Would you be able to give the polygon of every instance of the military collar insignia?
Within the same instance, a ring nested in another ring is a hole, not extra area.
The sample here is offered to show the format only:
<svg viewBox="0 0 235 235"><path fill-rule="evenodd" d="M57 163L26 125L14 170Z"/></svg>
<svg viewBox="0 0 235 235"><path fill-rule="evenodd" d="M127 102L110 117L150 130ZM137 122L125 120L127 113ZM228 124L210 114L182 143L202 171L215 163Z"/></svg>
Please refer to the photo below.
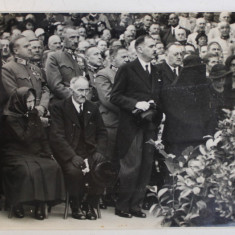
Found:
<svg viewBox="0 0 235 235"><path fill-rule="evenodd" d="M96 73L98 69L98 67L95 67L89 64L87 64L88 68L88 70L89 70L94 73Z"/></svg>
<svg viewBox="0 0 235 235"><path fill-rule="evenodd" d="M116 72L117 72L118 68L111 64L110 68Z"/></svg>
<svg viewBox="0 0 235 235"><path fill-rule="evenodd" d="M68 48L64 48L64 51L71 55L74 60L76 60L76 55L73 50Z"/></svg>
<svg viewBox="0 0 235 235"><path fill-rule="evenodd" d="M15 62L22 65L27 65L28 63L28 61L22 58L16 57L15 58Z"/></svg>

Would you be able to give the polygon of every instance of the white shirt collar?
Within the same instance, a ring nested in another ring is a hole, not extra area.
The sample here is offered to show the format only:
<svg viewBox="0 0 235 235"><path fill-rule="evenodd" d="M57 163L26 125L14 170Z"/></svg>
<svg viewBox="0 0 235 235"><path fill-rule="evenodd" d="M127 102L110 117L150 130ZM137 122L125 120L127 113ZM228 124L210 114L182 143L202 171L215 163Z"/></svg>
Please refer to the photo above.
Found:
<svg viewBox="0 0 235 235"><path fill-rule="evenodd" d="M146 63L146 62L139 58L138 59L139 61L145 71L146 71L146 65L148 65L148 68L150 74L151 72L151 63L150 62Z"/></svg>
<svg viewBox="0 0 235 235"><path fill-rule="evenodd" d="M77 112L79 113L83 110L83 104L80 104L75 101L72 95L72 102ZM81 108L82 110L80 110L80 106Z"/></svg>
<svg viewBox="0 0 235 235"><path fill-rule="evenodd" d="M176 74L178 77L179 73L179 66L175 67L174 67L170 65L169 65L170 64L166 62L171 69L174 73L174 69L176 69Z"/></svg>

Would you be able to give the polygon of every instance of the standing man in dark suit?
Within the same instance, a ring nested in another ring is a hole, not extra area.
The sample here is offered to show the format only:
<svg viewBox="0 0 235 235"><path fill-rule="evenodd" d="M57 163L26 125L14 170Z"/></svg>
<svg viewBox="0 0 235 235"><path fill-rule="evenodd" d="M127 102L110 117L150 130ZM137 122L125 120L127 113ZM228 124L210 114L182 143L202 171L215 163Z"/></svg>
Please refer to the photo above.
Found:
<svg viewBox="0 0 235 235"><path fill-rule="evenodd" d="M105 153L107 138L107 133L101 116L97 106L86 98L89 93L89 83L85 77L80 76L72 79L70 83L70 88L72 93L72 97L61 101L54 104L51 109L51 114L52 122L50 140L54 154L63 171L68 192L70 196L70 204L72 211L72 217L76 219L86 219L95 220L97 217L93 208L98 200L98 196L103 193L104 188L98 186L96 182L88 175L88 179L89 185L86 212L86 216L81 209L81 202L84 194L85 180L83 172L84 164L84 160L88 158L89 167L92 173L97 164L103 162L105 159Z"/></svg>
<svg viewBox="0 0 235 235"><path fill-rule="evenodd" d="M162 117L162 113L159 109L159 104L160 82L157 77L156 69L150 64L151 60L155 58L156 52L155 42L148 34L138 37L135 43L135 47L138 58L132 62L126 64L120 67L115 77L115 81L111 95L111 102L120 108L120 117L117 136L117 144L118 156L120 160L120 170L119 174L120 184L119 196L116 205L115 215L130 218L133 216L145 218L146 214L141 211L143 200L145 195L146 187L149 181L152 167L154 152L154 147L146 143L149 139L156 139L157 129ZM133 114L137 111L137 115ZM142 114L139 117L138 113Z"/></svg>
<svg viewBox="0 0 235 235"><path fill-rule="evenodd" d="M171 43L177 41L175 37L175 30L181 28L183 28L179 24L179 18L177 14L173 13L169 15L168 23L170 27L161 33L161 37L162 41L166 47L169 43ZM190 32L190 31L184 28L185 32L186 30L186 35L188 36Z"/></svg>

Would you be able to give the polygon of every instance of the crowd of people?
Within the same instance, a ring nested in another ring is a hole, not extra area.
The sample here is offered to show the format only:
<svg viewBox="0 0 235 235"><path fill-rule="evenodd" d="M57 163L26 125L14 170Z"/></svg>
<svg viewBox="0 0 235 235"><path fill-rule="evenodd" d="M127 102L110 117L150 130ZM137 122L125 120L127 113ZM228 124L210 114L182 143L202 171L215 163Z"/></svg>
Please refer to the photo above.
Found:
<svg viewBox="0 0 235 235"><path fill-rule="evenodd" d="M95 220L97 216L94 209L98 204L105 209L106 204L115 206L115 215L128 218L136 217L145 218L146 216L142 209L149 209L152 203L146 195L146 186L153 183L160 189L169 178L169 174L162 158L153 146L147 143L150 139L163 141L166 152L175 155L175 162L186 147L195 146L204 142L203 136L215 134L218 123L223 117L222 108L234 110L235 102L235 14L227 12L216 13L208 12L198 13L160 13L142 14L126 13L118 14L86 13L4 14L0 14L1 76L0 84L1 148L1 175L2 193L17 218L24 218L24 204L29 203L35 205L35 218L41 220L45 218L45 203L53 205L62 201L68 193L73 218L81 220L87 219Z"/></svg>

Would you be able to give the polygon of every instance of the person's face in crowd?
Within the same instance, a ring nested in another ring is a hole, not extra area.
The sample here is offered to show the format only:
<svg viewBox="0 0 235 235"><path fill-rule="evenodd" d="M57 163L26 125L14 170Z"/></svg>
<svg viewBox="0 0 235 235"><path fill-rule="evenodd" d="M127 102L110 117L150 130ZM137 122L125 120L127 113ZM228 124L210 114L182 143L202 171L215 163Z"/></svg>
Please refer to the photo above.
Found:
<svg viewBox="0 0 235 235"><path fill-rule="evenodd" d="M10 33L8 32L3 32L2 37L2 39L5 39L10 40Z"/></svg>
<svg viewBox="0 0 235 235"><path fill-rule="evenodd" d="M92 39L87 39L87 43L88 42L90 46L96 46L96 42L95 39L91 38Z"/></svg>
<svg viewBox="0 0 235 235"><path fill-rule="evenodd" d="M126 31L127 31L131 32L134 38L135 38L136 34L136 29L134 25L130 25L128 26Z"/></svg>
<svg viewBox="0 0 235 235"><path fill-rule="evenodd" d="M165 52L164 45L161 43L157 43L156 46L156 54L159 55L164 53Z"/></svg>
<svg viewBox="0 0 235 235"><path fill-rule="evenodd" d="M21 34L21 31L18 29L13 29L12 31L12 35L17 36Z"/></svg>
<svg viewBox="0 0 235 235"><path fill-rule="evenodd" d="M31 58L32 55L30 47L30 44L27 38L21 38L19 39L15 42L15 46L13 50L14 50L15 55L19 57L24 59L28 59Z"/></svg>
<svg viewBox="0 0 235 235"><path fill-rule="evenodd" d="M33 61L34 60L40 60L43 52L43 49L40 41L31 41L30 44L31 52Z"/></svg>
<svg viewBox="0 0 235 235"><path fill-rule="evenodd" d="M100 32L102 32L105 28L106 30L106 27L104 23L101 23L97 25L97 31Z"/></svg>
<svg viewBox="0 0 235 235"><path fill-rule="evenodd" d="M10 54L9 44L9 40L5 39L1 39L3 40L0 40L0 44L2 49L2 56L4 57L8 57Z"/></svg>
<svg viewBox="0 0 235 235"><path fill-rule="evenodd" d="M39 41L44 42L45 38L45 36L46 35L42 34L38 36L38 40L41 40Z"/></svg>
<svg viewBox="0 0 235 235"><path fill-rule="evenodd" d="M207 46L202 46L200 49L200 53L199 54L200 58L202 58L203 59L207 53Z"/></svg>
<svg viewBox="0 0 235 235"><path fill-rule="evenodd" d="M167 59L170 66L174 67L178 66L182 64L183 56L182 46L174 45L173 45L168 49L167 54Z"/></svg>
<svg viewBox="0 0 235 235"><path fill-rule="evenodd" d="M128 13L122 13L120 18L122 23L125 24L127 24L130 18L130 14Z"/></svg>
<svg viewBox="0 0 235 235"><path fill-rule="evenodd" d="M134 40L134 38L133 34L129 31L125 31L124 36L124 38L125 42L129 44L130 42Z"/></svg>
<svg viewBox="0 0 235 235"><path fill-rule="evenodd" d="M227 78L223 77L221 78L215 79L212 81L212 85L214 89L218 92L220 92L220 93L224 91L225 79Z"/></svg>
<svg viewBox="0 0 235 235"><path fill-rule="evenodd" d="M117 55L112 58L113 64L114 66L118 68L124 64L129 62L128 51L125 49L120 49L119 51L118 49Z"/></svg>
<svg viewBox="0 0 235 235"><path fill-rule="evenodd" d="M228 37L230 32L230 26L227 22L223 22L223 24L222 22L219 28L219 32L220 31L222 37Z"/></svg>
<svg viewBox="0 0 235 235"><path fill-rule="evenodd" d="M146 15L143 19L143 23L145 27L149 28L152 23L152 17L148 15Z"/></svg>
<svg viewBox="0 0 235 235"><path fill-rule="evenodd" d="M79 67L83 72L85 69L85 64L84 60L80 57L77 57L77 62Z"/></svg>
<svg viewBox="0 0 235 235"><path fill-rule="evenodd" d="M103 31L102 38L104 40L107 42L111 39L111 35L110 30L107 30L107 29Z"/></svg>
<svg viewBox="0 0 235 235"><path fill-rule="evenodd" d="M205 12L203 15L206 21L212 21L213 20L213 16L214 16L212 12Z"/></svg>
<svg viewBox="0 0 235 235"><path fill-rule="evenodd" d="M219 18L220 22L225 22L229 23L231 19L230 14L227 12L223 12L221 13Z"/></svg>
<svg viewBox="0 0 235 235"><path fill-rule="evenodd" d="M178 25L179 19L177 15L175 14L170 14L168 22L170 26L176 27Z"/></svg>
<svg viewBox="0 0 235 235"><path fill-rule="evenodd" d="M29 91L29 95L26 100L26 105L28 110L32 110L35 106L35 96L30 92Z"/></svg>
<svg viewBox="0 0 235 235"><path fill-rule="evenodd" d="M48 45L50 50L54 51L62 49L61 48L61 40L59 36L58 37L55 35L54 34L53 39L49 44L50 45Z"/></svg>
<svg viewBox="0 0 235 235"><path fill-rule="evenodd" d="M150 26L149 33L152 34L159 34L160 32L160 26L157 24L153 24Z"/></svg>
<svg viewBox="0 0 235 235"><path fill-rule="evenodd" d="M58 37L62 37L64 26L62 25L57 25L57 26L56 30L54 34L60 36Z"/></svg>
<svg viewBox="0 0 235 235"><path fill-rule="evenodd" d="M25 26L26 30L30 30L34 31L34 26L31 22L27 22L27 24Z"/></svg>
<svg viewBox="0 0 235 235"><path fill-rule="evenodd" d="M81 43L80 41L76 50L77 53L80 54L85 54L86 49L90 46L89 42L85 41L81 41Z"/></svg>
<svg viewBox="0 0 235 235"><path fill-rule="evenodd" d="M78 34L75 30L71 29L68 29L67 32L64 37L64 44L65 48L68 48L74 50L78 47Z"/></svg>
<svg viewBox="0 0 235 235"><path fill-rule="evenodd" d="M140 54L142 58L145 62L149 62L153 59L155 59L156 53L156 45L155 41L151 38L145 38L145 41L137 47L137 54Z"/></svg>
<svg viewBox="0 0 235 235"><path fill-rule="evenodd" d="M198 40L198 45L201 46L207 45L207 37L203 36L201 36Z"/></svg>
<svg viewBox="0 0 235 235"><path fill-rule="evenodd" d="M212 44L211 45L209 49L208 48L208 52L209 52L216 55L220 55L222 52L220 46L216 43Z"/></svg>
<svg viewBox="0 0 235 235"><path fill-rule="evenodd" d="M194 18L190 18L189 20L190 30L192 33L195 28L196 26L196 19Z"/></svg>
<svg viewBox="0 0 235 235"><path fill-rule="evenodd" d="M219 58L220 57L217 56L209 58L209 60L207 64L207 68L208 72L210 72L213 66L217 64L219 64Z"/></svg>
<svg viewBox="0 0 235 235"><path fill-rule="evenodd" d="M107 45L106 41L102 40L100 40L97 45L97 48L101 50L100 51L103 53L106 49L107 51Z"/></svg>
<svg viewBox="0 0 235 235"><path fill-rule="evenodd" d="M86 35L86 29L82 27L77 30L78 32L79 37L84 37L85 39Z"/></svg>
<svg viewBox="0 0 235 235"><path fill-rule="evenodd" d="M159 18L159 13L153 13L152 16L154 20L154 22L158 22Z"/></svg>
<svg viewBox="0 0 235 235"><path fill-rule="evenodd" d="M151 35L151 36L155 42L155 44L161 42L161 40L160 35L156 34L155 34Z"/></svg>
<svg viewBox="0 0 235 235"><path fill-rule="evenodd" d="M135 48L131 47L129 47L128 50L128 55L129 61L133 61L137 58L137 54Z"/></svg>
<svg viewBox="0 0 235 235"><path fill-rule="evenodd" d="M233 73L234 76L235 72L235 59L233 59L230 64L230 69Z"/></svg>
<svg viewBox="0 0 235 235"><path fill-rule="evenodd" d="M96 67L98 67L102 65L103 63L101 54L100 50L96 47L92 48L91 47L87 53L86 57L87 59L87 63L88 63L93 66Z"/></svg>
<svg viewBox="0 0 235 235"><path fill-rule="evenodd" d="M201 31L205 31L206 23L205 19L203 18L199 19L198 18L197 25L198 31L203 32Z"/></svg>
<svg viewBox="0 0 235 235"><path fill-rule="evenodd" d="M162 63L166 61L166 55L164 54L160 54L159 56L158 54L157 64L158 64Z"/></svg>
<svg viewBox="0 0 235 235"><path fill-rule="evenodd" d="M83 79L80 79L76 81L75 84L73 84L71 88L72 90L72 95L75 101L79 104L83 104L86 100L90 90L88 81L87 81Z"/></svg>
<svg viewBox="0 0 235 235"><path fill-rule="evenodd" d="M113 42L112 44L113 48L115 46L122 46L121 41L119 40L117 40Z"/></svg>
<svg viewBox="0 0 235 235"><path fill-rule="evenodd" d="M181 41L185 41L186 39L186 33L184 29L179 29L175 32L175 36L176 40L180 42Z"/></svg>

